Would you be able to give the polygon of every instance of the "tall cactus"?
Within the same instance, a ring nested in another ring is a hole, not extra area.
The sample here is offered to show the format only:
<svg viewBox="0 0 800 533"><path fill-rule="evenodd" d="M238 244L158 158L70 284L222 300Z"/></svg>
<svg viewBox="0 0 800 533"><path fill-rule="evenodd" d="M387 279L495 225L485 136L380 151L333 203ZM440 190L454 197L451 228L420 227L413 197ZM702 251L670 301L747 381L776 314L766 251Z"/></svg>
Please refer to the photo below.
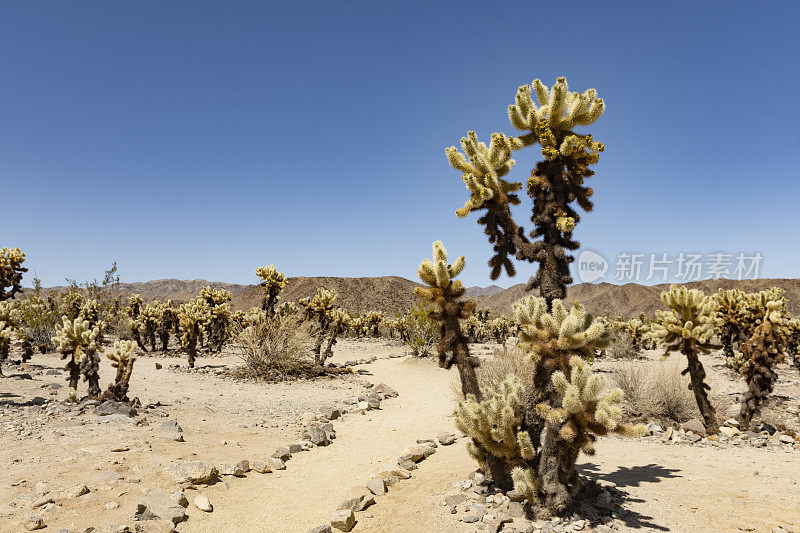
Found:
<svg viewBox="0 0 800 533"><path fill-rule="evenodd" d="M197 353L198 341L200 337L206 330L211 319L211 313L208 305L206 301L202 299L196 299L180 306L177 313L180 331L180 338L183 349L187 352L189 368L194 368Z"/></svg>
<svg viewBox="0 0 800 533"><path fill-rule="evenodd" d="M303 308L303 318L306 320L315 321L317 325L317 336L313 350L315 360L319 363L322 359L321 349L330 327L334 305L337 296L334 291L319 287L313 297L302 298L298 302Z"/></svg>
<svg viewBox="0 0 800 533"><path fill-rule="evenodd" d="M661 293L661 299L668 310L656 310L656 317L651 327L651 337L665 347L664 358L677 351L686 356L688 364L682 374L689 374L693 392L707 432L717 434L719 427L715 410L709 399L707 391L711 389L705 382L706 373L698 356L719 348L711 339L719 332L720 321L717 317L714 298L707 296L700 290L672 285L669 290Z"/></svg>
<svg viewBox="0 0 800 533"><path fill-rule="evenodd" d="M27 268L21 267L25 260L25 254L17 247L13 248L3 247L0 251L0 301L11 299L18 293L22 291L22 281L23 273L27 272Z"/></svg>
<svg viewBox="0 0 800 533"><path fill-rule="evenodd" d="M267 312L268 317L273 317L275 310L275 306L280 296L279 296L286 286L287 282L285 275L277 270L272 264L266 267L257 267L256 274L261 280L260 284L263 294L262 305L262 309Z"/></svg>
<svg viewBox="0 0 800 533"><path fill-rule="evenodd" d="M172 300L168 300L160 306L160 319L158 327L158 336L161 343L162 351L166 352L168 349L170 332L178 326L178 318L176 313L172 306Z"/></svg>
<svg viewBox="0 0 800 533"><path fill-rule="evenodd" d="M471 131L461 140L462 154L453 145L445 151L451 166L460 171L471 196L464 206L456 212L459 217L466 217L470 212L487 210L479 220L494 247L494 254L489 263L491 280L497 279L503 270L511 277L516 273L511 257L538 264L538 272L528 282L526 290L537 288L549 307L554 299L563 299L566 295L566 286L572 282L568 265L575 259L567 253L578 248L580 244L571 237L580 216L572 205L574 201L585 211L592 211L592 189L584 185L585 180L595 173L588 167L597 162L604 146L590 135L573 132L574 127L590 125L602 115L606 105L593 88L581 93L569 92L566 79L561 77L550 90L538 79L529 85L519 87L514 104L507 108L511 124L523 132L518 138L495 132L488 147ZM534 228L526 238L524 229L513 220L509 206L521 204L517 192L523 188L522 183L504 180L516 162L511 158L512 152L539 143L545 160L538 162L527 182L526 192L533 200L532 217Z"/></svg>
<svg viewBox="0 0 800 533"><path fill-rule="evenodd" d="M342 333L349 325L351 318L350 314L345 309L338 308L331 311L331 318L330 331L327 339L325 342L325 346L316 362L321 365L329 358L332 357L333 353L332 349L334 344L336 344L338 335Z"/></svg>
<svg viewBox="0 0 800 533"><path fill-rule="evenodd" d="M18 335L18 317L19 315L18 304L12 301L0 301L0 376L3 376L2 369L2 362L8 357L13 339Z"/></svg>
<svg viewBox="0 0 800 533"><path fill-rule="evenodd" d="M97 355L97 339L100 333L99 326L91 326L89 321L77 318L73 320L65 317L52 340L62 359L69 359L65 368L69 373L69 401L75 401L77 396L77 385L82 374L88 383L88 397L95 397L100 394L99 377L99 359Z"/></svg>
<svg viewBox="0 0 800 533"><path fill-rule="evenodd" d="M226 290L216 290L207 285L199 291L199 297L205 301L209 308L211 315L208 334L209 336L209 342L213 351L219 353L222 349L223 344L227 341L230 335L229 327L232 319L232 311L228 302L232 299L231 293Z"/></svg>
<svg viewBox="0 0 800 533"><path fill-rule="evenodd" d="M768 301L766 305L767 310L761 322L755 329L752 335L741 347L742 359L739 369L746 382L748 387L741 405L741 409L738 418L742 427L747 427L764 402L772 392L777 381L776 366L785 360L786 342L789 331L787 320L784 316L785 308L781 301Z"/></svg>
<svg viewBox="0 0 800 533"><path fill-rule="evenodd" d="M478 365L478 360L469 354L468 341L461 328L460 320L468 318L475 309L475 302L470 300L464 301L460 299L465 292L462 282L455 279L461 272L466 264L464 256L459 256L452 264L448 263L448 255L441 240L433 243L433 260L424 259L419 266L418 275L428 287L415 287L415 294L422 299L435 305L430 315L439 322L440 338L437 349L441 368L449 369L455 364L459 371L463 395L471 394L478 398L483 396L478 384L475 369Z"/></svg>

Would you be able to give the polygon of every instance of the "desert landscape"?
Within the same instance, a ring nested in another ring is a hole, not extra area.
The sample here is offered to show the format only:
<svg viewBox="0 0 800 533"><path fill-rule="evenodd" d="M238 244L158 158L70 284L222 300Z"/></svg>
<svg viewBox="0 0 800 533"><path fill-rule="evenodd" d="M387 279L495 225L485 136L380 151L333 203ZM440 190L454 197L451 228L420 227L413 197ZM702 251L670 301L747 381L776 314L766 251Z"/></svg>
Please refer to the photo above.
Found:
<svg viewBox="0 0 800 533"><path fill-rule="evenodd" d="M0 3L0 367L0 533L524 533L709 532L800 533L800 254L790 234L798 225L797 99L800 4L789 2L450 3L338 2L37 0Z"/></svg>

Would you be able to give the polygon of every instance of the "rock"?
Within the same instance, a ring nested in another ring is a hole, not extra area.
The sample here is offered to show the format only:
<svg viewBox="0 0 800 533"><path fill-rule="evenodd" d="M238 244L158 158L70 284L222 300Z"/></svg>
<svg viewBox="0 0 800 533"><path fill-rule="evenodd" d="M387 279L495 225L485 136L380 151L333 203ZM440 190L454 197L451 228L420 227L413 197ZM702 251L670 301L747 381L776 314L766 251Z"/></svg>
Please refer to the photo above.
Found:
<svg viewBox="0 0 800 533"><path fill-rule="evenodd" d="M513 489L507 492L506 491L506 496L513 502L521 502L525 500L525 495L522 493Z"/></svg>
<svg viewBox="0 0 800 533"><path fill-rule="evenodd" d="M725 426L732 427L739 429L740 425L738 421L734 418L730 418L725 421L723 425Z"/></svg>
<svg viewBox="0 0 800 533"><path fill-rule="evenodd" d="M177 442L184 442L184 438L182 434L178 432L165 432L160 435L160 437L166 440Z"/></svg>
<svg viewBox="0 0 800 533"><path fill-rule="evenodd" d="M131 448L127 445L122 444L111 446L109 450L112 452L123 452L131 450L129 449Z"/></svg>
<svg viewBox="0 0 800 533"><path fill-rule="evenodd" d="M290 453L295 454L303 451L303 447L301 443L291 443L288 448Z"/></svg>
<svg viewBox="0 0 800 533"><path fill-rule="evenodd" d="M283 460L280 459L275 457L271 457L269 461L270 463L271 470L275 471L276 470L285 470L286 466Z"/></svg>
<svg viewBox="0 0 800 533"><path fill-rule="evenodd" d="M193 499L193 503L197 509L206 512L213 512L213 507L206 496L202 495L198 495Z"/></svg>
<svg viewBox="0 0 800 533"><path fill-rule="evenodd" d="M422 445L424 445L429 446L434 448L438 447L438 445L434 439L417 439L416 443Z"/></svg>
<svg viewBox="0 0 800 533"><path fill-rule="evenodd" d="M145 521L140 521L135 523L134 527L136 533L173 533L175 530L174 523L161 520L147 520Z"/></svg>
<svg viewBox="0 0 800 533"><path fill-rule="evenodd" d="M684 431L694 433L702 437L706 436L706 431L704 426L702 422L697 419L691 419L680 426Z"/></svg>
<svg viewBox="0 0 800 533"><path fill-rule="evenodd" d="M458 493L460 494L456 494L448 495L445 499L445 504L449 507L454 507L460 504L465 502L467 500L467 496L462 493Z"/></svg>
<svg viewBox="0 0 800 533"><path fill-rule="evenodd" d="M185 509L176 503L166 492L159 488L153 488L146 494L144 499L138 503L137 507L136 516L137 520L146 520L156 518L177 524L186 518Z"/></svg>
<svg viewBox="0 0 800 533"><path fill-rule="evenodd" d="M317 416L315 413L311 412L304 412L301 417L301 423L305 426L307 426L317 420Z"/></svg>
<svg viewBox="0 0 800 533"><path fill-rule="evenodd" d="M88 493L90 491L86 485L77 485L67 489L64 493L65 499L74 499Z"/></svg>
<svg viewBox="0 0 800 533"><path fill-rule="evenodd" d="M421 460L425 457L424 453L424 449L420 446L413 446L405 449L401 454L399 460L402 461L407 460L411 460L415 462L419 462Z"/></svg>
<svg viewBox="0 0 800 533"><path fill-rule="evenodd" d="M45 496L34 501L31 505L31 507L35 509L41 507L42 507L50 503L54 503L54 499L52 497L46 496Z"/></svg>
<svg viewBox="0 0 800 533"><path fill-rule="evenodd" d="M340 510L335 513L331 520L331 526L341 531L348 532L352 530L355 524L355 516L352 510Z"/></svg>
<svg viewBox="0 0 800 533"><path fill-rule="evenodd" d="M327 446L330 442L328 435L320 426L314 425L309 425L305 430L303 436L312 442L315 446Z"/></svg>
<svg viewBox="0 0 800 533"><path fill-rule="evenodd" d="M380 477L376 477L369 480L366 484L366 488L370 490L373 494L378 495L382 495L386 493L386 485L384 480Z"/></svg>
<svg viewBox="0 0 800 533"><path fill-rule="evenodd" d="M207 483L213 480L217 477L218 471L216 468L205 462L201 461L179 461L168 467L167 472L172 475L176 482L180 483L189 482L194 484L201 483Z"/></svg>
<svg viewBox="0 0 800 533"><path fill-rule="evenodd" d="M769 435L773 435L777 430L777 428L771 424L767 423L764 423L759 426L758 430L759 434L761 432L767 432Z"/></svg>
<svg viewBox="0 0 800 533"><path fill-rule="evenodd" d="M160 427L160 431L175 432L179 432L179 433L183 431L182 427L175 421L169 420L162 423Z"/></svg>
<svg viewBox="0 0 800 533"><path fill-rule="evenodd" d="M160 363L156 362L155 365L156 370L159 370L163 368L163 367Z"/></svg>
<svg viewBox="0 0 800 533"><path fill-rule="evenodd" d="M360 487L352 487L346 494L346 499L339 506L336 510L351 510L355 512L358 512L363 510L375 503L374 496L366 487L362 486Z"/></svg>
<svg viewBox="0 0 800 533"><path fill-rule="evenodd" d="M788 444L794 444L795 440L792 436L785 434L780 436L779 440L781 443Z"/></svg>
<svg viewBox="0 0 800 533"><path fill-rule="evenodd" d="M323 525L321 525L314 528L309 531L308 533L332 533L331 526L327 524Z"/></svg>
<svg viewBox="0 0 800 533"><path fill-rule="evenodd" d="M452 445L456 440L455 435L451 433L442 433L437 437L440 444L447 446Z"/></svg>
<svg viewBox="0 0 800 533"><path fill-rule="evenodd" d="M288 448L289 447L278 447L271 457L279 459L284 462L291 458L292 455Z"/></svg>
<svg viewBox="0 0 800 533"><path fill-rule="evenodd" d="M373 398L369 398L365 401L369 406L369 410L373 410L380 409L381 402L380 399Z"/></svg>
<svg viewBox="0 0 800 533"><path fill-rule="evenodd" d="M658 435L663 432L663 428L658 422L652 422L646 425L646 435Z"/></svg>
<svg viewBox="0 0 800 533"><path fill-rule="evenodd" d="M120 414L128 417L132 417L136 415L136 411L128 404L111 400L107 400L96 406L95 409L96 414L103 416L108 415Z"/></svg>
<svg viewBox="0 0 800 533"><path fill-rule="evenodd" d="M662 442L667 442L672 438L675 433L673 428L671 427L666 428L666 429L662 438Z"/></svg>
<svg viewBox="0 0 800 533"><path fill-rule="evenodd" d="M112 501L107 503L106 503L104 507L106 510L110 510L114 509L119 508L119 503L117 502Z"/></svg>
<svg viewBox="0 0 800 533"><path fill-rule="evenodd" d="M189 502L185 495L182 491L176 491L170 494L170 498L177 504L183 507L187 507Z"/></svg>
<svg viewBox="0 0 800 533"><path fill-rule="evenodd" d="M703 438L702 436L696 433L692 432L686 434L686 436L689 441L693 444L699 441Z"/></svg>
<svg viewBox="0 0 800 533"><path fill-rule="evenodd" d="M417 468L417 464L413 461L411 460L403 460L398 462L398 465L402 468L408 470L413 470Z"/></svg>
<svg viewBox="0 0 800 533"><path fill-rule="evenodd" d="M399 395L394 389L383 383L375 385L372 389L373 391L384 396L385 398L389 398L398 397Z"/></svg>
<svg viewBox="0 0 800 533"><path fill-rule="evenodd" d="M44 522L41 516L37 515L30 515L25 519L23 523L23 527L28 531L32 531L45 528Z"/></svg>
<svg viewBox="0 0 800 533"><path fill-rule="evenodd" d="M252 469L259 473L268 473L272 472L270 464L265 461L256 459L252 463Z"/></svg>
<svg viewBox="0 0 800 533"><path fill-rule="evenodd" d="M357 409L363 411L369 411L371 408L369 403L365 400L363 401L359 401L357 405Z"/></svg>
<svg viewBox="0 0 800 533"><path fill-rule="evenodd" d="M740 434L740 430L735 427L727 426L723 426L719 428L719 433L729 439L734 437Z"/></svg>

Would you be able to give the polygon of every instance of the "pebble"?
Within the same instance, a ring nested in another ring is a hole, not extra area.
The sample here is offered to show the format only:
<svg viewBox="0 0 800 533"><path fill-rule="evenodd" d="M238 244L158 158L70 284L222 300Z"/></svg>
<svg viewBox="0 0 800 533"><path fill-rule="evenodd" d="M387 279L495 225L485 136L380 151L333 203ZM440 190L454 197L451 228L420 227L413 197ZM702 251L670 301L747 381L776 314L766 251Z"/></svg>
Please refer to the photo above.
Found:
<svg viewBox="0 0 800 533"><path fill-rule="evenodd" d="M193 500L195 507L200 510L206 512L212 512L213 507L206 496L202 495L197 495Z"/></svg>

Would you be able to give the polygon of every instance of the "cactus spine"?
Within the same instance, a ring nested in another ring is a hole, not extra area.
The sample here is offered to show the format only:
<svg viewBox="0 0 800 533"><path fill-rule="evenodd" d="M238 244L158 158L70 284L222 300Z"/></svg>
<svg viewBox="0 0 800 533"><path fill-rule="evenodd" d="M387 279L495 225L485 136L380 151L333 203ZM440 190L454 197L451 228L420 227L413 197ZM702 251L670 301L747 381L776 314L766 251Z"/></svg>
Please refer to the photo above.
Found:
<svg viewBox="0 0 800 533"><path fill-rule="evenodd" d="M279 298L287 283L287 281L284 274L279 272L272 264L266 267L257 267L256 274L261 280L260 284L263 292L262 306L262 310L266 311L268 317L272 317L275 312L275 306Z"/></svg>
<svg viewBox="0 0 800 533"><path fill-rule="evenodd" d="M651 327L651 336L665 348L664 358L677 351L686 356L688 364L682 373L690 376L691 386L707 432L717 434L719 427L715 410L708 397L709 386L705 382L706 373L699 359L700 353L705 354L720 347L711 342L712 337L719 331L720 322L716 315L714 299L705 295L701 290L672 286L669 290L661 293L661 299L668 310L656 310L656 317Z"/></svg>

